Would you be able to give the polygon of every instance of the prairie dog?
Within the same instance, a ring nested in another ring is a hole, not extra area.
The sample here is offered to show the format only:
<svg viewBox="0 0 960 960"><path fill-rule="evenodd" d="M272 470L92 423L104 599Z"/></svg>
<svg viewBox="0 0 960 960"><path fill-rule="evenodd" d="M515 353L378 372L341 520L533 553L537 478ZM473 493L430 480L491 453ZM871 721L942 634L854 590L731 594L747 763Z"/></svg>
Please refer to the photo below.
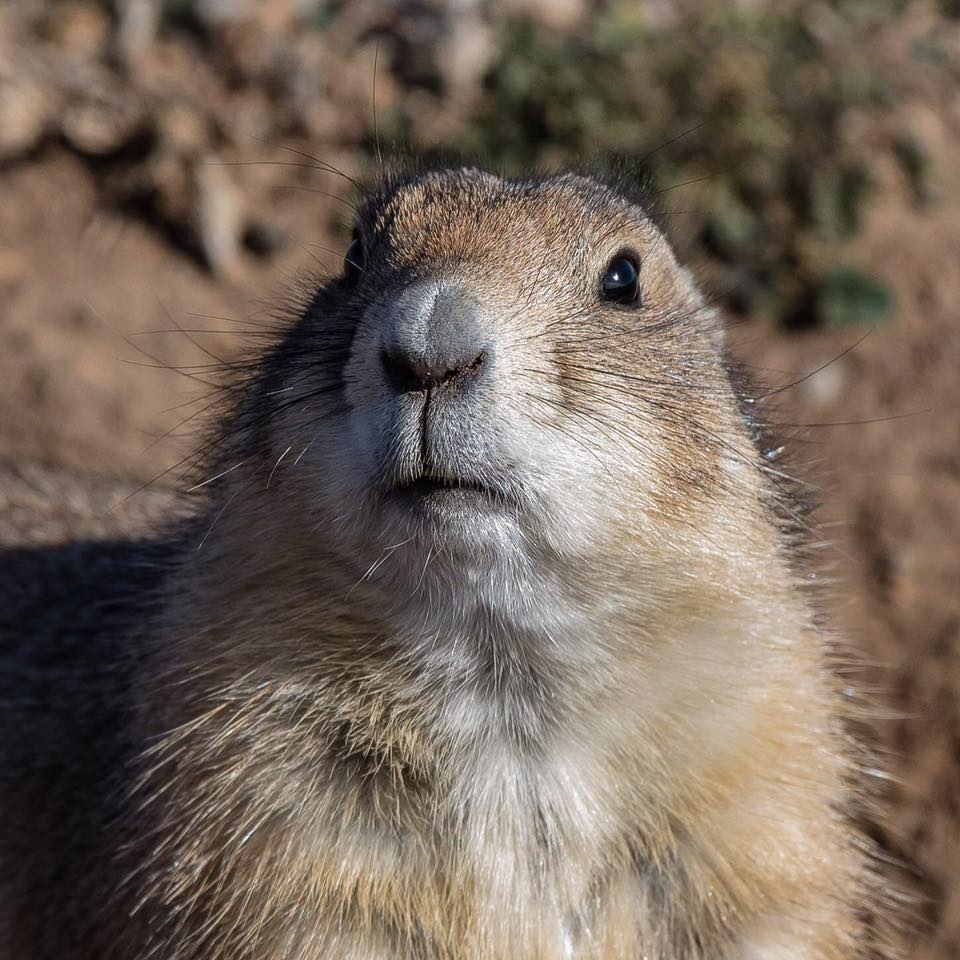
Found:
<svg viewBox="0 0 960 960"><path fill-rule="evenodd" d="M754 445L725 361L722 326L643 208L608 185L574 174L510 182L473 169L388 179L364 198L341 276L319 286L301 315L265 353L217 436L203 502L158 534L8 551L4 564L0 959L56 960L389 960L830 960L867 956L864 912L880 905L873 870L851 817L860 775L829 646L792 560L791 504Z"/></svg>

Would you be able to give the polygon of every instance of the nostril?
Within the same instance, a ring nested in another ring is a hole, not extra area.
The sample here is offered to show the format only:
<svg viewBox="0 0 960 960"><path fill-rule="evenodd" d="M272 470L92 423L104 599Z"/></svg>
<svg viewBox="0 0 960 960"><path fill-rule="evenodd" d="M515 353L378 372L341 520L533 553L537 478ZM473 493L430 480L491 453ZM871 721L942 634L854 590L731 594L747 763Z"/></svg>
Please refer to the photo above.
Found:
<svg viewBox="0 0 960 960"><path fill-rule="evenodd" d="M463 379L478 371L486 361L486 351L481 351L471 359L452 361L446 358L433 363L418 357L412 357L402 352L383 349L381 353L381 363L388 381L394 389L401 393L423 391L439 387L454 381Z"/></svg>
<svg viewBox="0 0 960 960"><path fill-rule="evenodd" d="M464 368L463 372L467 373L476 370L486 362L486 351L481 350L473 360Z"/></svg>
<svg viewBox="0 0 960 960"><path fill-rule="evenodd" d="M425 375L424 365L401 353L396 353L385 350L381 352L381 363L388 382L397 391L403 393L426 389L428 385L424 383Z"/></svg>
<svg viewBox="0 0 960 960"><path fill-rule="evenodd" d="M442 383L465 376L478 369L483 363L486 356L485 352L481 351L473 360L452 365L448 364L446 368L438 379Z"/></svg>

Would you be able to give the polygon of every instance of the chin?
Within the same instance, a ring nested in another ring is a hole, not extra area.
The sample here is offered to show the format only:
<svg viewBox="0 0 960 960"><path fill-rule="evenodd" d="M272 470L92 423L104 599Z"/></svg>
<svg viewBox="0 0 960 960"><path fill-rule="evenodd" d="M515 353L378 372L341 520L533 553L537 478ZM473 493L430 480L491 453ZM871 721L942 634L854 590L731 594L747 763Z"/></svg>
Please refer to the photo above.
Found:
<svg viewBox="0 0 960 960"><path fill-rule="evenodd" d="M482 489L431 487L418 483L388 493L381 499L378 514L381 543L385 538L393 543L408 541L414 549L431 553L444 558L444 566L449 567L451 562L496 564L500 562L514 563L522 558L525 539L521 526L520 507Z"/></svg>

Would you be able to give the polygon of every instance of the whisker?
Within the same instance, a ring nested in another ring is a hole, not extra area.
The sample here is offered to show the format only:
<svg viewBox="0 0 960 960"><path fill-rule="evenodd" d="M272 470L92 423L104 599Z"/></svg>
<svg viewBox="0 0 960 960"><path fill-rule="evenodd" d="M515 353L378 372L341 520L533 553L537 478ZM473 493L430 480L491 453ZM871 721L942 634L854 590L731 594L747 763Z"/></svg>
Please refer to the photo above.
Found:
<svg viewBox="0 0 960 960"><path fill-rule="evenodd" d="M373 124L375 136L377 161L379 166L383 166L380 141L379 129L377 119L377 72L381 43L381 38L377 38L374 54L372 89L372 106Z"/></svg>
<svg viewBox="0 0 960 960"><path fill-rule="evenodd" d="M777 426L809 429L826 427L843 426L857 426L875 423L889 422L923 416L933 413L936 408L930 407L918 410L878 417L848 420L799 423L792 423L788 422L777 424Z"/></svg>
<svg viewBox="0 0 960 960"><path fill-rule="evenodd" d="M269 489L274 474L282 461L293 447L290 444L281 454L273 466L268 477L265 489Z"/></svg>
<svg viewBox="0 0 960 960"><path fill-rule="evenodd" d="M759 403L770 397L784 392L810 379L847 355L862 343L874 332L876 328L872 328L835 356L808 373L780 387L768 391L757 397L746 397L742 400L747 403Z"/></svg>
<svg viewBox="0 0 960 960"><path fill-rule="evenodd" d="M294 154L313 163L318 164L319 168L339 176L346 180L356 189L362 194L364 190L363 184L358 180L354 178L330 163L286 144L279 144L280 148L286 151Z"/></svg>
<svg viewBox="0 0 960 960"><path fill-rule="evenodd" d="M195 484L187 489L188 494L208 485L240 468L251 459L249 457L236 464L205 480Z"/></svg>
<svg viewBox="0 0 960 960"><path fill-rule="evenodd" d="M658 196L663 194L686 186L708 181L715 178L713 174L709 174L704 176L686 180L655 191L654 195Z"/></svg>
<svg viewBox="0 0 960 960"><path fill-rule="evenodd" d="M247 318L238 318L221 315L216 315L191 312L187 312L185 315L195 319L217 320L229 323L251 325L261 327L269 331L275 332L277 328L277 324L266 324ZM256 311L260 313L264 311Z"/></svg>
<svg viewBox="0 0 960 960"><path fill-rule="evenodd" d="M213 520L207 528L200 540L196 548L197 552L201 550L216 525L227 509L242 491L242 489L238 489L230 496L215 515Z"/></svg>
<svg viewBox="0 0 960 960"><path fill-rule="evenodd" d="M297 191L310 193L325 197L333 200L348 208L354 215L358 215L360 209L358 205L342 197L330 192L318 188L300 184L275 184L273 189Z"/></svg>

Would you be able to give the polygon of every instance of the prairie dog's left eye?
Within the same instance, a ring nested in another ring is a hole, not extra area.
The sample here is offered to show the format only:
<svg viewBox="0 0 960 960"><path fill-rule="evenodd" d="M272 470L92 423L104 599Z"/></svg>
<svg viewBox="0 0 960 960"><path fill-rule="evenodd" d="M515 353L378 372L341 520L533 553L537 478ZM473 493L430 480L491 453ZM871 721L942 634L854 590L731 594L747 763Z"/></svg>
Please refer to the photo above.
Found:
<svg viewBox="0 0 960 960"><path fill-rule="evenodd" d="M365 264L365 253L362 239L355 231L351 243L346 252L344 259L344 277L351 284L356 284L364 270Z"/></svg>
<svg viewBox="0 0 960 960"><path fill-rule="evenodd" d="M612 260L603 276L602 283L602 295L605 300L627 305L637 303L639 296L640 281L636 262L632 258L625 256L620 256Z"/></svg>

